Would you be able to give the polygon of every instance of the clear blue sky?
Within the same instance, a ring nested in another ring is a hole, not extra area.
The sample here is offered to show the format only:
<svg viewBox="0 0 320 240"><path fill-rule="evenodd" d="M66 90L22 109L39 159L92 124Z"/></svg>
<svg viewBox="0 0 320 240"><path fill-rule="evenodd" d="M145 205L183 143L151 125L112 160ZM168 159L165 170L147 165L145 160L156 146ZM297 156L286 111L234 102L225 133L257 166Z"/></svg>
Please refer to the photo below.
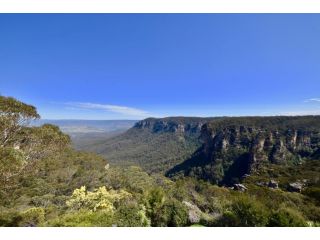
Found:
<svg viewBox="0 0 320 240"><path fill-rule="evenodd" d="M55 15L0 14L0 94L15 97L25 102L35 105L43 118L60 119L140 119L149 116L171 116L184 115L188 116L251 115L288 115L320 114L320 15L286 14L208 14L204 15L194 14L71 14Z"/></svg>

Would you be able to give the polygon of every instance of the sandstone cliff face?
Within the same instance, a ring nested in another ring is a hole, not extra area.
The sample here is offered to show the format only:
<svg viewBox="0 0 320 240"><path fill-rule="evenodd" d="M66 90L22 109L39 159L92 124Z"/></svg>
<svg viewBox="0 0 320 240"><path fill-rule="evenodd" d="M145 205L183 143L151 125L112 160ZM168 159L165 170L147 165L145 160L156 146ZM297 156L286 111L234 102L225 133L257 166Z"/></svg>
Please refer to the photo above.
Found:
<svg viewBox="0 0 320 240"><path fill-rule="evenodd" d="M267 119L263 118L256 120L253 125L251 119L226 118L226 122L221 120L209 122L203 125L201 129L200 139L203 145L190 159L168 171L167 176L185 175L210 180L217 183L224 182L229 182L233 179L240 179L246 174L250 174L259 170L259 168L267 164L300 164L304 158L311 158L319 155L320 143L320 129L318 126L320 122L320 118L310 117L276 117ZM300 124L295 123L298 121L310 121L310 126L304 123ZM268 121L272 121L270 125Z"/></svg>
<svg viewBox="0 0 320 240"><path fill-rule="evenodd" d="M282 164L300 160L300 158L311 155L319 148L320 144L319 140L320 132L315 132L290 129L281 132L277 130L272 130L257 128L253 128L244 126L236 127L231 126L220 130L215 130L205 127L202 130L201 137L204 143L204 149L206 156L211 157L213 161L216 153L226 153L231 149L241 149L248 152L250 155L250 160L252 164L258 163L266 161L273 163Z"/></svg>
<svg viewBox="0 0 320 240"><path fill-rule="evenodd" d="M168 118L158 119L150 118L140 121L135 124L134 128L139 129L147 129L154 133L170 132L175 133L182 134L187 133L200 134L202 126L209 120L205 118L181 118L175 117L177 118L171 117L173 118Z"/></svg>

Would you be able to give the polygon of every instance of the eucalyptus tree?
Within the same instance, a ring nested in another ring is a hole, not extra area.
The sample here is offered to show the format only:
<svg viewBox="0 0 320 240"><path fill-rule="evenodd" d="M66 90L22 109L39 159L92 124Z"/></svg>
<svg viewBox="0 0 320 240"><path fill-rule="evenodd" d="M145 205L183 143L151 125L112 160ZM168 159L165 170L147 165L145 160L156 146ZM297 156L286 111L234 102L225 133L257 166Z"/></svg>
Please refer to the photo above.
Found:
<svg viewBox="0 0 320 240"><path fill-rule="evenodd" d="M46 124L40 127L30 127L29 125L30 121L41 118L34 106L23 103L11 97L0 96L0 194L10 191L14 186L19 184L18 179L20 177L26 172L35 171L34 164L38 161L45 158L57 156L57 154L70 146L70 139L68 135L63 134L57 126Z"/></svg>

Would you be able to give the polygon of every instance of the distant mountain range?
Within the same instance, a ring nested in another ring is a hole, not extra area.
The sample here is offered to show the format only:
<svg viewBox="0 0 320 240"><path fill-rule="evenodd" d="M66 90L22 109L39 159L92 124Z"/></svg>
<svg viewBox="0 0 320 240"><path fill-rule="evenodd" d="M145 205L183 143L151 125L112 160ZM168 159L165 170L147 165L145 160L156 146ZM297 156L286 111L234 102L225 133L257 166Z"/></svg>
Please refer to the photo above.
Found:
<svg viewBox="0 0 320 240"><path fill-rule="evenodd" d="M31 123L31 125L39 126L47 123L52 124L59 126L62 131L70 136L72 140L74 145L77 149L81 149L86 146L94 142L107 139L113 136L115 136L124 132L133 126L138 120L59 120L41 119Z"/></svg>
<svg viewBox="0 0 320 240"><path fill-rule="evenodd" d="M100 132L111 132L130 128L138 121L136 120L55 120L45 119L41 119L36 121L35 121L31 124L34 125L41 125L46 123L53 124L58 126L64 131L68 133L77 133Z"/></svg>

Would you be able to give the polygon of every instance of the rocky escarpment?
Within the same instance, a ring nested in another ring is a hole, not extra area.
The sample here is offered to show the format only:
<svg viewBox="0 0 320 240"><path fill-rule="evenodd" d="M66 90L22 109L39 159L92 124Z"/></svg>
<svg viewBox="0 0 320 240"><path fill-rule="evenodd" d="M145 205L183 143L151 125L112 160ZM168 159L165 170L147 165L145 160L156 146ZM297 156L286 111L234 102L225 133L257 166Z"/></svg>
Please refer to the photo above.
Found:
<svg viewBox="0 0 320 240"><path fill-rule="evenodd" d="M228 118L215 120L203 125L201 132L201 137L203 144L194 155L183 163L166 172L168 176L185 175L208 179L214 182L230 183L238 180L245 174L249 174L258 170L267 163L276 164L299 164L304 158L318 155L320 146L320 117L309 116L305 117L276 117L254 118Z"/></svg>
<svg viewBox="0 0 320 240"><path fill-rule="evenodd" d="M148 118L144 120L137 122L134 126L135 129L146 129L152 132L153 133L159 133L168 132L182 134L188 133L195 134L199 134L200 136L202 126L209 121L213 119L214 118L207 118L185 117L171 117L169 118L163 118L159 119L155 118Z"/></svg>
<svg viewBox="0 0 320 240"><path fill-rule="evenodd" d="M164 172L181 163L192 155L196 149L200 147L199 137L201 134L202 125L213 119L211 118L177 117L171 117L167 118L148 118L138 122L130 129L124 133L93 145L91 149L95 152L106 157L111 165L138 165L148 172Z"/></svg>

